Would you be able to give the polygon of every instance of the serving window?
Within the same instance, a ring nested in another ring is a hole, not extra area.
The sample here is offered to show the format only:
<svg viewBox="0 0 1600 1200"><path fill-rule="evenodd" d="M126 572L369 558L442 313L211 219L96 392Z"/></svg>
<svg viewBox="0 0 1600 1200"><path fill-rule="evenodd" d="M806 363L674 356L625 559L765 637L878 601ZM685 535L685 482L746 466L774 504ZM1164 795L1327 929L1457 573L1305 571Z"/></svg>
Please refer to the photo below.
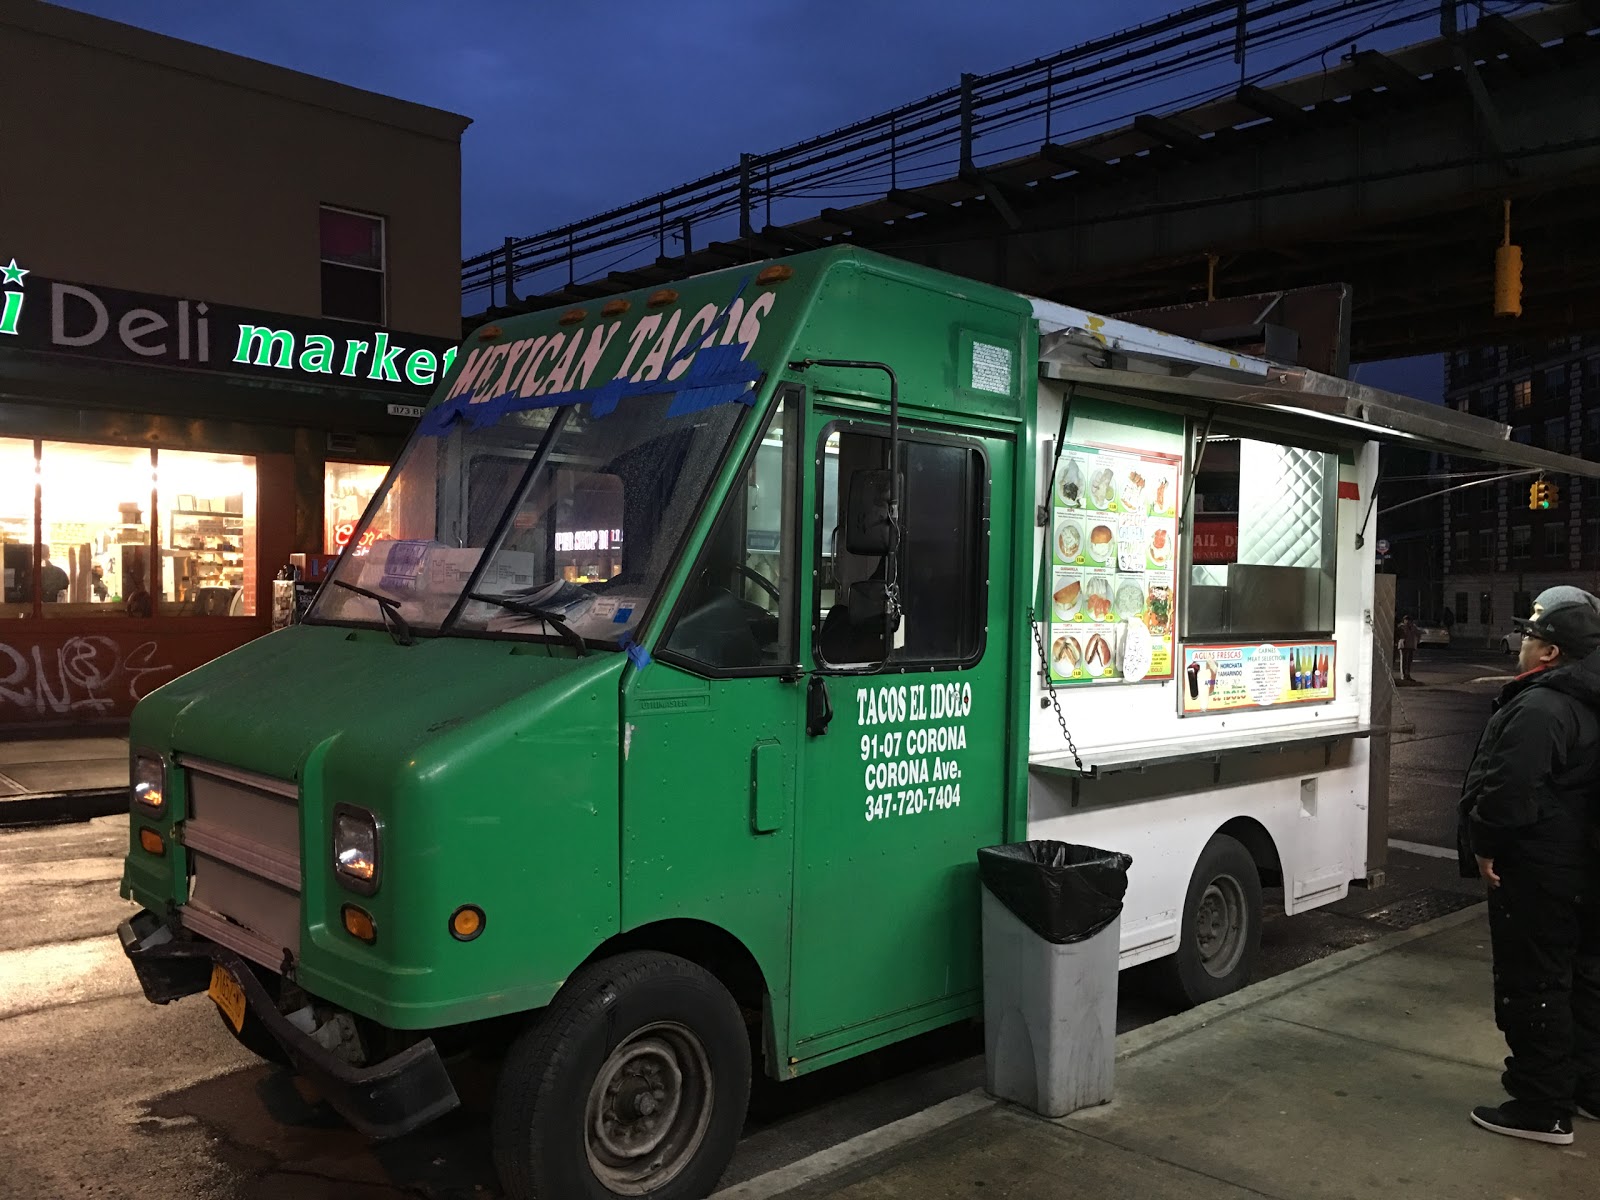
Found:
<svg viewBox="0 0 1600 1200"><path fill-rule="evenodd" d="M1197 446L1193 501L1185 530L1188 577L1183 599L1185 640L1247 640L1330 634L1334 626L1338 462L1334 453L1261 439L1215 434Z"/></svg>

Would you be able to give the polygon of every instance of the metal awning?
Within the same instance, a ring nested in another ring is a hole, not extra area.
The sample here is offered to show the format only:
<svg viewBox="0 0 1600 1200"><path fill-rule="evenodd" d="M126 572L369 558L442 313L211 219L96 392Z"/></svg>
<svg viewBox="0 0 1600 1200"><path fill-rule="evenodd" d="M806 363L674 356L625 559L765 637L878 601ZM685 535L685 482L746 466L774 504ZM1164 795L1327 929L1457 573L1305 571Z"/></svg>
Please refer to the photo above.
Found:
<svg viewBox="0 0 1600 1200"><path fill-rule="evenodd" d="M1102 332L1068 327L1042 336L1040 348L1040 373L1043 378L1092 386L1097 393L1146 400L1164 398L1218 418L1347 440L1377 440L1554 474L1600 479L1600 463L1512 441L1507 425L1388 391L1304 369L1282 367L1259 360L1233 358L1239 369L1197 360L1173 341L1177 355L1162 354L1160 346L1136 346L1107 340Z"/></svg>

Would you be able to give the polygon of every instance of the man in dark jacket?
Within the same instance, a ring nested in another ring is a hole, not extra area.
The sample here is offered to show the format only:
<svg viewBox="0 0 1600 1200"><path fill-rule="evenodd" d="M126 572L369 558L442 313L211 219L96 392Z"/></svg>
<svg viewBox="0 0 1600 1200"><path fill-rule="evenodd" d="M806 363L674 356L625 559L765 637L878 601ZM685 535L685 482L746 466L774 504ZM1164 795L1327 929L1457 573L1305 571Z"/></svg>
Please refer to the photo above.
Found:
<svg viewBox="0 0 1600 1200"><path fill-rule="evenodd" d="M1537 597L1531 617L1517 623L1524 635L1517 678L1503 689L1467 773L1461 805L1460 853L1463 875L1480 874L1488 883L1496 1020L1512 1052L1501 1080L1512 1100L1472 1111L1473 1122L1496 1133L1560 1145L1571 1144L1573 1114L1600 1121L1600 836L1600 600L1576 587L1549 588Z"/></svg>

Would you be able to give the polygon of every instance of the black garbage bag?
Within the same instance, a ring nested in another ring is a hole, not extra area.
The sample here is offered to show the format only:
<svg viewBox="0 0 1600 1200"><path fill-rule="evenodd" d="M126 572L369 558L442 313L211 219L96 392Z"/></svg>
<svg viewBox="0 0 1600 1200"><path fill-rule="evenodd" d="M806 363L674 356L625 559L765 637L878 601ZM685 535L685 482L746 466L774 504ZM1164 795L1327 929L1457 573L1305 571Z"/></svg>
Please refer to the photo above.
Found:
<svg viewBox="0 0 1600 1200"><path fill-rule="evenodd" d="M1088 939L1119 917L1122 910L1131 855L1051 840L1037 840L979 848L978 856L983 884L1016 916L1041 937L1054 944L1067 944Z"/></svg>

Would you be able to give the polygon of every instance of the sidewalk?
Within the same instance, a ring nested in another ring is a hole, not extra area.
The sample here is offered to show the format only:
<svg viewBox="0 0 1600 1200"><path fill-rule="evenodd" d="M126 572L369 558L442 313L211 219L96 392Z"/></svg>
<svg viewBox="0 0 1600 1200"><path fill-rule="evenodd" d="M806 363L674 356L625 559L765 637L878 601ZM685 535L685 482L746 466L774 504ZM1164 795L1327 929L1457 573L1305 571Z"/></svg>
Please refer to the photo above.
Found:
<svg viewBox="0 0 1600 1200"><path fill-rule="evenodd" d="M128 772L128 744L125 738L101 737L0 741L0 826L51 820L81 820L123 811L127 804Z"/></svg>
<svg viewBox="0 0 1600 1200"><path fill-rule="evenodd" d="M1408 1198L1575 1200L1600 1194L1600 1123L1580 1121L1575 1145L1561 1149L1492 1135L1469 1124L1469 1109L1504 1098L1497 1079L1506 1050L1492 1020L1486 908L1478 906L1316 962L1235 995L1120 1037L1114 1103L1052 1122L973 1093L901 1123L907 1135L898 1139L893 1125L822 1156L719 1193L719 1200L966 1200L1058 1200L1063 1196L1151 1200L1394 1196Z"/></svg>

